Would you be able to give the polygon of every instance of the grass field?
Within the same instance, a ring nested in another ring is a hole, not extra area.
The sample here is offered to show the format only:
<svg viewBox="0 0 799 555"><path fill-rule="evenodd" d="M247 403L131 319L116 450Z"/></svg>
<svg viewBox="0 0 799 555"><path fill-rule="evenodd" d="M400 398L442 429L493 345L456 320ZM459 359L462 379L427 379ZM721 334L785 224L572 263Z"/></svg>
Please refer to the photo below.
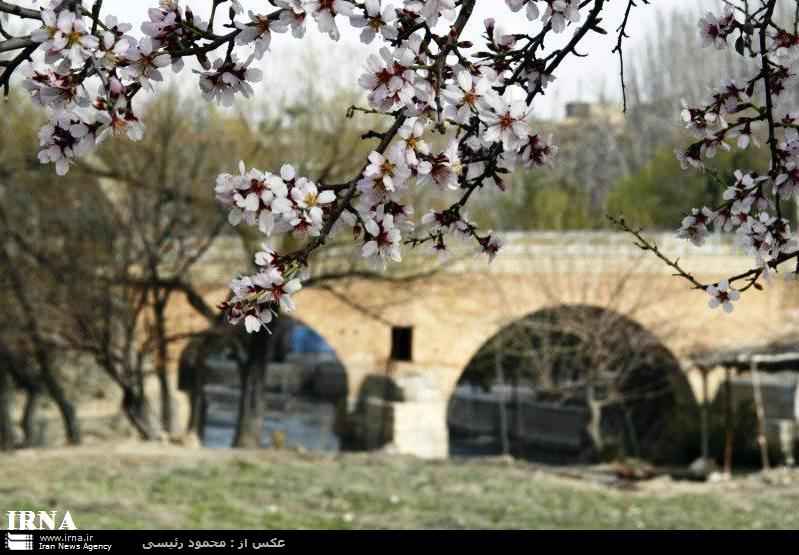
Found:
<svg viewBox="0 0 799 555"><path fill-rule="evenodd" d="M26 451L0 456L0 510L70 510L79 529L139 528L246 528L250 529L347 528L799 528L799 474L785 474L783 478L752 476L724 483L700 484L659 479L639 484L634 491L623 490L589 480L563 477L553 471L506 459L430 461L376 454L313 455L286 451L230 451L128 443L70 449Z"/></svg>

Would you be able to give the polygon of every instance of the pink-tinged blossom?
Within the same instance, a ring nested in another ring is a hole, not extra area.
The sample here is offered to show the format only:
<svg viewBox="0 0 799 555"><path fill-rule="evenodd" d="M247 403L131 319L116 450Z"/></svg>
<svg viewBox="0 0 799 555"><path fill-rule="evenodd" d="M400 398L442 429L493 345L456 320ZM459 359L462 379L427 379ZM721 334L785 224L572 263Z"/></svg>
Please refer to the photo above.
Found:
<svg viewBox="0 0 799 555"><path fill-rule="evenodd" d="M254 56L250 56L245 62L238 62L234 59L229 62L218 58L210 71L200 72L200 85L204 98L216 101L225 106L232 106L237 93L247 98L251 97L254 91L250 83L262 81L262 70L249 67Z"/></svg>
<svg viewBox="0 0 799 555"><path fill-rule="evenodd" d="M418 179L419 186L433 184L441 190L454 190L460 187L460 178L464 170L458 151L458 141L452 140L445 151L432 157L430 161L431 165L430 171Z"/></svg>
<svg viewBox="0 0 799 555"><path fill-rule="evenodd" d="M719 129L723 129L727 127L727 123L717 110L716 111L705 109L690 107L683 99L682 103L683 107L680 114L686 128L690 130L699 138L707 137L710 130Z"/></svg>
<svg viewBox="0 0 799 555"><path fill-rule="evenodd" d="M95 147L95 132L98 126L94 121L86 121L73 112L64 111L54 114L49 122L40 129L39 134L40 150L38 157L41 163L54 163L56 170L56 174L64 176L69 170L70 162L86 154Z"/></svg>
<svg viewBox="0 0 799 555"><path fill-rule="evenodd" d="M732 201L731 210L733 214L749 213L753 207L759 210L765 210L768 206L768 202L764 195L760 184L769 178L765 176L758 176L750 172L745 173L740 170L735 170L734 174L735 182L723 192L722 197L725 201Z"/></svg>
<svg viewBox="0 0 799 555"><path fill-rule="evenodd" d="M675 149L675 156L683 170L691 168L695 169L704 170L704 164L701 155L700 146L693 145L685 150L679 149Z"/></svg>
<svg viewBox="0 0 799 555"><path fill-rule="evenodd" d="M783 170L776 178L774 182L774 193L783 199L788 199L796 196L799 191L799 168L795 161L789 161L784 165Z"/></svg>
<svg viewBox="0 0 799 555"><path fill-rule="evenodd" d="M271 174L262 172L256 169L247 170L243 162L239 163L239 175L221 174L217 177L215 191L217 199L221 204L229 209L228 220L231 225L237 225L243 221L249 225L257 225L264 234L269 235L274 231L276 215L279 219L284 211L278 208L281 202L285 203L288 192L286 184L279 178Z"/></svg>
<svg viewBox="0 0 799 555"><path fill-rule="evenodd" d="M799 36L781 29L772 35L769 35L767 50L774 52L777 57L789 63L794 61L799 55Z"/></svg>
<svg viewBox="0 0 799 555"><path fill-rule="evenodd" d="M59 73L49 68L45 68L41 70L34 70L33 65L27 64L22 68L22 74L25 78L21 84L29 93L34 101L42 106L58 110L62 110L80 106L88 106L89 100L80 84L72 72Z"/></svg>
<svg viewBox="0 0 799 555"><path fill-rule="evenodd" d="M145 86L152 89L151 81L159 82L163 81L163 76L159 69L171 64L171 57L165 53L159 53L154 47L154 43L150 37L145 37L133 48L128 51L125 56L130 63L121 70L127 78L140 82Z"/></svg>
<svg viewBox="0 0 799 555"><path fill-rule="evenodd" d="M691 241L695 246L701 246L709 233L708 227L715 218L715 213L707 207L700 209L693 208L691 214L683 218L680 229L678 231L677 236Z"/></svg>
<svg viewBox="0 0 799 555"><path fill-rule="evenodd" d="M527 168L547 166L551 166L554 158L558 151L558 147L553 144L551 134L545 140L540 134L529 134L527 139L520 148L517 154L517 160L523 166Z"/></svg>
<svg viewBox="0 0 799 555"><path fill-rule="evenodd" d="M299 278L287 279L280 267L268 266L261 268L257 274L234 279L229 286L233 294L231 299L222 303L219 307L226 311L230 322L234 324L243 321L247 332L252 333L259 331L262 327L268 330L267 326L279 310L283 312L291 312L296 308L292 296L302 288Z"/></svg>
<svg viewBox="0 0 799 555"><path fill-rule="evenodd" d="M370 106L385 112L393 111L398 105L406 106L411 105L416 91L416 73L409 67L414 63L415 53L410 48L402 48L392 52L388 47L382 47L379 52L379 56L373 54L368 57L366 72L359 79L359 84L368 91L368 99Z"/></svg>
<svg viewBox="0 0 799 555"><path fill-rule="evenodd" d="M489 263L493 261L504 244L500 237L493 233L490 233L486 236L478 239L482 253L487 255L489 259Z"/></svg>
<svg viewBox="0 0 799 555"><path fill-rule="evenodd" d="M707 12L705 16L699 21L700 34L703 47L713 45L718 49L723 49L727 47L727 38L735 27L735 20L734 15L731 9L726 8L724 14L719 17L715 16L712 12Z"/></svg>
<svg viewBox="0 0 799 555"><path fill-rule="evenodd" d="M734 308L732 302L739 300L740 296L739 292L731 287L727 279L723 279L718 284L708 286L706 289L707 294L711 297L708 302L708 306L713 309L721 306L726 313L732 312Z"/></svg>

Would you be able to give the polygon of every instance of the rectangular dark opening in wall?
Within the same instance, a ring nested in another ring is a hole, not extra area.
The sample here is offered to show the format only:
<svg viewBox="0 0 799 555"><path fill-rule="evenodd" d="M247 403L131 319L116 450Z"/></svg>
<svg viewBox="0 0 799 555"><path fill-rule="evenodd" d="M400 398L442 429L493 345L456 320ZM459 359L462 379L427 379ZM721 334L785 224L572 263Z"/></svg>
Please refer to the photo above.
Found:
<svg viewBox="0 0 799 555"><path fill-rule="evenodd" d="M412 361L412 343L413 327L392 327L391 358L392 360L403 361Z"/></svg>

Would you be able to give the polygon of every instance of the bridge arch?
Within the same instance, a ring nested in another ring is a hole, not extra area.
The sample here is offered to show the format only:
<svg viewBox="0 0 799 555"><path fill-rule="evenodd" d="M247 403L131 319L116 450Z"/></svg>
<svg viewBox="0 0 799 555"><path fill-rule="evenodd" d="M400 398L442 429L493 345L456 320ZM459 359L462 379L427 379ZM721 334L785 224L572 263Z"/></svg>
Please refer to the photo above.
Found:
<svg viewBox="0 0 799 555"><path fill-rule="evenodd" d="M342 446L342 429L349 389L347 369L335 350L319 331L296 317L285 315L271 326L272 349L260 395L263 400L265 410L261 436L263 444L273 444L280 435L285 445L324 450L339 450ZM212 328L184 342L179 355L177 374L177 388L188 396L188 429L196 432L205 445L213 447L228 447L233 440L236 424L236 408L240 400L240 371L248 359L253 337L240 327Z"/></svg>
<svg viewBox="0 0 799 555"><path fill-rule="evenodd" d="M592 459L615 450L629 455L656 458L662 454L667 426L678 402L690 398L690 391L677 358L655 335L633 319L609 308L585 304L562 304L536 310L503 326L478 348L461 374L448 403L447 416L451 449L458 454L507 451L524 456L565 462Z"/></svg>
<svg viewBox="0 0 799 555"><path fill-rule="evenodd" d="M756 343L794 331L799 325L799 284L777 280L763 290L745 295L731 315L707 309L704 294L671 275L671 270L652 257L644 257L627 235L601 232L557 233L506 234L506 247L491 265L482 257L457 259L443 269L416 280L369 278L338 279L298 292L296 317L316 330L331 345L346 368L351 403L355 402L369 376L388 378L400 382L409 375L414 388L424 381L438 392L441 407L433 409L407 394L395 405L393 426L399 431L404 424L425 427L441 424L438 436L446 446L446 403L466 367L482 345L508 324L537 311L561 305L590 304L615 311L638 322L661 341L681 361L692 352ZM653 237L667 257L680 259L684 267L696 269L695 278L710 283L728 274L731 268L746 268L750 262L724 237L712 238L713 245L699 250L669 234ZM208 305L217 305L228 294L225 284L231 268L244 267L250 253L235 253L231 245L221 245L205 257L195 284ZM172 312L178 331L197 331L208 324L179 298ZM412 330L412 356L400 361L392 357L392 331L397 328ZM407 428L410 439L398 451L416 454L422 452L421 430ZM423 252L419 266L427 269L430 258ZM440 449L430 456L444 456L446 452ZM413 262L409 255L402 268ZM342 265L349 269L349 258Z"/></svg>

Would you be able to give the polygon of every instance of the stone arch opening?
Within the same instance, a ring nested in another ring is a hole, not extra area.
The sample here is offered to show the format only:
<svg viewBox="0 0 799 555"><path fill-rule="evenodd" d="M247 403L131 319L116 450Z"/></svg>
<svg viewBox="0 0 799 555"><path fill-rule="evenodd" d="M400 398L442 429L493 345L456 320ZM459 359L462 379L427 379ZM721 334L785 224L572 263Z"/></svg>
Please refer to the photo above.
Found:
<svg viewBox="0 0 799 555"><path fill-rule="evenodd" d="M284 316L272 324L270 340L275 342L272 357L266 364L262 395L265 402L265 414L261 437L262 446L300 447L311 450L338 451L342 445L339 438L342 417L346 412L346 402L349 392L347 370L334 348L317 330L298 319ZM189 342L180 356L178 388L190 395L192 405L189 427L195 431L204 445L212 447L229 447L233 441L240 390L240 366L247 358L247 350L251 344L250 337L241 327L234 328L223 323L222 332L202 335Z"/></svg>
<svg viewBox="0 0 799 555"><path fill-rule="evenodd" d="M541 309L504 326L482 345L466 366L448 403L447 414L451 455L470 455L509 453L531 459L561 463L582 462L625 456L657 460L663 458L668 420L688 387L677 359L657 336L629 317L602 307L580 304L570 304Z"/></svg>

